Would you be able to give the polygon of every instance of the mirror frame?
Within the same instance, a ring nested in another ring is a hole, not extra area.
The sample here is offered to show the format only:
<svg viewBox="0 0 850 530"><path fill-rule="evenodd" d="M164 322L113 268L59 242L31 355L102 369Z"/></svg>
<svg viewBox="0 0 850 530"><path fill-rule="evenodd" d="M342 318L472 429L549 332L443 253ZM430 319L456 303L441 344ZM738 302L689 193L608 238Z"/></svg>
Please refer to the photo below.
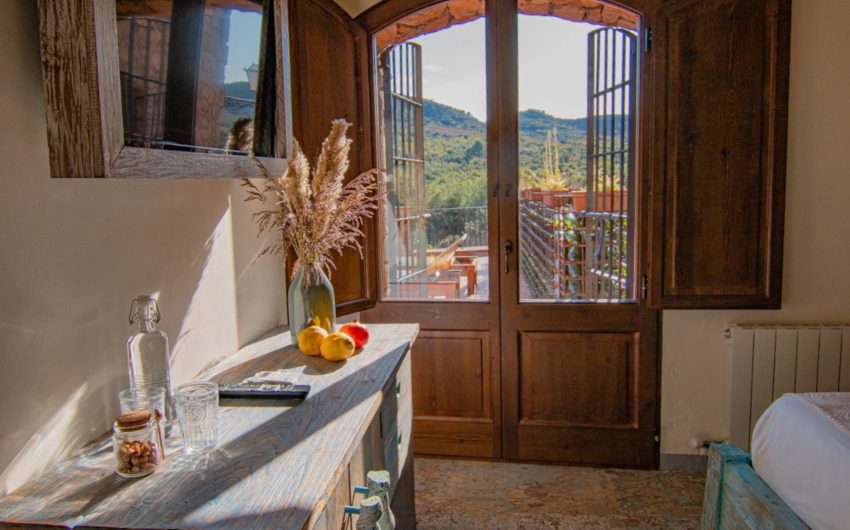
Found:
<svg viewBox="0 0 850 530"><path fill-rule="evenodd" d="M45 95L50 171L52 178L146 178L167 179L190 178L255 178L263 176L263 169L273 175L279 175L286 169L288 157L292 150L292 114L289 55L288 9L287 0L273 0L276 50L276 104L277 134L275 140L277 157L257 157L167 150L125 146L122 113L115 0L38 0L41 49Z"/></svg>

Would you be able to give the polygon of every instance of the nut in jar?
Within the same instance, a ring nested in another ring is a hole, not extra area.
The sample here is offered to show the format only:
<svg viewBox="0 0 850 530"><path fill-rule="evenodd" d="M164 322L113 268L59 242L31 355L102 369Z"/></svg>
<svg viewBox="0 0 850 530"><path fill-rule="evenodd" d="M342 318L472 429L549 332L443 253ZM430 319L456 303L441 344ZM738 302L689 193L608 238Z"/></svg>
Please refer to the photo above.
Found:
<svg viewBox="0 0 850 530"><path fill-rule="evenodd" d="M149 410L138 410L119 416L114 423L113 445L117 474L126 477L138 477L152 473L156 468L161 460L162 450L159 446L157 433L158 421L151 417Z"/></svg>

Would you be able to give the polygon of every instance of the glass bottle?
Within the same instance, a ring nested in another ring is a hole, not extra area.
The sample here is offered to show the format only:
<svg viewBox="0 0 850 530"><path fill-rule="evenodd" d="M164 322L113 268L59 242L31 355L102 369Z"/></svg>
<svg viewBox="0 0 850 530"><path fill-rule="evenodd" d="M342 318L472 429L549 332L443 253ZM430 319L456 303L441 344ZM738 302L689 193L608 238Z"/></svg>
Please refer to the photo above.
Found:
<svg viewBox="0 0 850 530"><path fill-rule="evenodd" d="M383 512L381 507L382 503L381 499L373 495L362 500L359 507L346 506L343 513L355 515L359 515L356 525L356 530L393 530L394 526L390 526L389 520Z"/></svg>
<svg viewBox="0 0 850 530"><path fill-rule="evenodd" d="M362 494L367 497L375 496L381 499L382 517L386 519L387 526L394 529L396 525L395 517L390 507L389 499L390 481L390 475L388 471L384 470L375 470L367 472L367 486L354 486L354 494Z"/></svg>
<svg viewBox="0 0 850 530"><path fill-rule="evenodd" d="M130 387L134 389L140 389L152 387L161 387L165 389L165 404L164 411L166 431L169 432L174 417L173 400L169 372L169 347L167 334L155 328L155 324L160 321L160 312L156 300L147 295L139 295L131 304L129 319L130 324L138 322L139 330L128 338L127 349Z"/></svg>
<svg viewBox="0 0 850 530"><path fill-rule="evenodd" d="M336 314L335 309L334 289L330 281L319 265L306 265L299 268L289 287L288 294L288 315L293 344L297 343L297 336L300 331L313 324L315 318L320 326L330 333L334 331Z"/></svg>

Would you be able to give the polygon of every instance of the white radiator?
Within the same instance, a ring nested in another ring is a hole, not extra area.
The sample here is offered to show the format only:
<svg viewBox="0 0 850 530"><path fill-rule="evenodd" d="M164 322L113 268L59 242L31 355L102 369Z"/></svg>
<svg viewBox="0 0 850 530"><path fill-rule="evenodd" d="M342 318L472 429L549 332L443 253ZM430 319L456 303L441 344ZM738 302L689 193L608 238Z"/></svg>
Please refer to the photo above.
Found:
<svg viewBox="0 0 850 530"><path fill-rule="evenodd" d="M729 343L727 364L730 392L727 404L727 422L730 443L749 450L751 433L755 424L761 415L774 400L786 393L793 392L811 392L850 391L850 326L732 326L728 332Z"/></svg>

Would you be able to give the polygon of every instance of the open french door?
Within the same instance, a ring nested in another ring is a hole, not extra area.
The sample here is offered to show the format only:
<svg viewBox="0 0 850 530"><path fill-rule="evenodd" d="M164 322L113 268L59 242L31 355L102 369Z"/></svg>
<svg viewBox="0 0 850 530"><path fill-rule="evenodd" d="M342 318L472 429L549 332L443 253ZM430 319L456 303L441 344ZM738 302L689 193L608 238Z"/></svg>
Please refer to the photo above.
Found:
<svg viewBox="0 0 850 530"><path fill-rule="evenodd" d="M480 141L482 150L477 156L478 179L466 183L482 201L478 204L428 209L426 195L424 142L426 134L439 135L439 131L425 128L423 115L422 50L415 42L398 43L375 58L375 104L379 115L380 159L385 161L385 187L387 194L380 229L384 239L381 248L381 298L376 307L362 315L367 322L418 322L421 330L412 353L414 424L414 449L420 454L491 458L501 458L501 409L499 339L499 279L497 263L498 234L497 230L498 198L488 192L496 184L483 129L474 132L468 142ZM483 67L486 56L459 49L465 60ZM482 24L469 35L483 46L485 35ZM485 98L486 86L470 87ZM467 179L467 175L456 175L454 184Z"/></svg>
<svg viewBox="0 0 850 530"><path fill-rule="evenodd" d="M519 12L515 2L490 0L486 5L486 98L487 104L485 201L479 212L486 231L473 245L473 213L427 208L424 143L429 132L423 124L422 50L414 43L397 43L376 58L376 96L388 194L383 224L381 301L363 317L369 321L418 321L423 331L413 350L414 448L420 454L642 467L657 466L657 371L658 314L645 306L641 281L646 265L643 185L638 167L638 82L640 69L637 18L633 27L599 27L587 33L587 106L581 190L565 187L558 193L544 193L523 180L528 162L520 155L538 147L526 145L528 134L520 135L519 91L522 79ZM557 145L566 133L555 128L546 135L546 170L560 179ZM457 220L465 228L447 232L439 219ZM435 232L450 234L436 239Z"/></svg>
<svg viewBox="0 0 850 530"><path fill-rule="evenodd" d="M504 263L501 273L501 333L503 428L503 457L514 459L642 467L656 466L657 313L646 308L636 282L645 265L635 235L640 225L636 145L638 48L636 31L605 27L588 33L586 201L582 207L537 203L520 192L518 150L509 148L520 144L517 107L523 66L511 62L526 50L497 50L498 56L507 58L492 85L500 104L496 125L500 133L500 181L506 193L500 194L500 229ZM494 41L504 48L529 41L518 36L521 25L499 23ZM543 292L530 281L542 270L554 270L554 288ZM516 5L502 2L499 20L517 21ZM539 235L549 222L548 241Z"/></svg>

